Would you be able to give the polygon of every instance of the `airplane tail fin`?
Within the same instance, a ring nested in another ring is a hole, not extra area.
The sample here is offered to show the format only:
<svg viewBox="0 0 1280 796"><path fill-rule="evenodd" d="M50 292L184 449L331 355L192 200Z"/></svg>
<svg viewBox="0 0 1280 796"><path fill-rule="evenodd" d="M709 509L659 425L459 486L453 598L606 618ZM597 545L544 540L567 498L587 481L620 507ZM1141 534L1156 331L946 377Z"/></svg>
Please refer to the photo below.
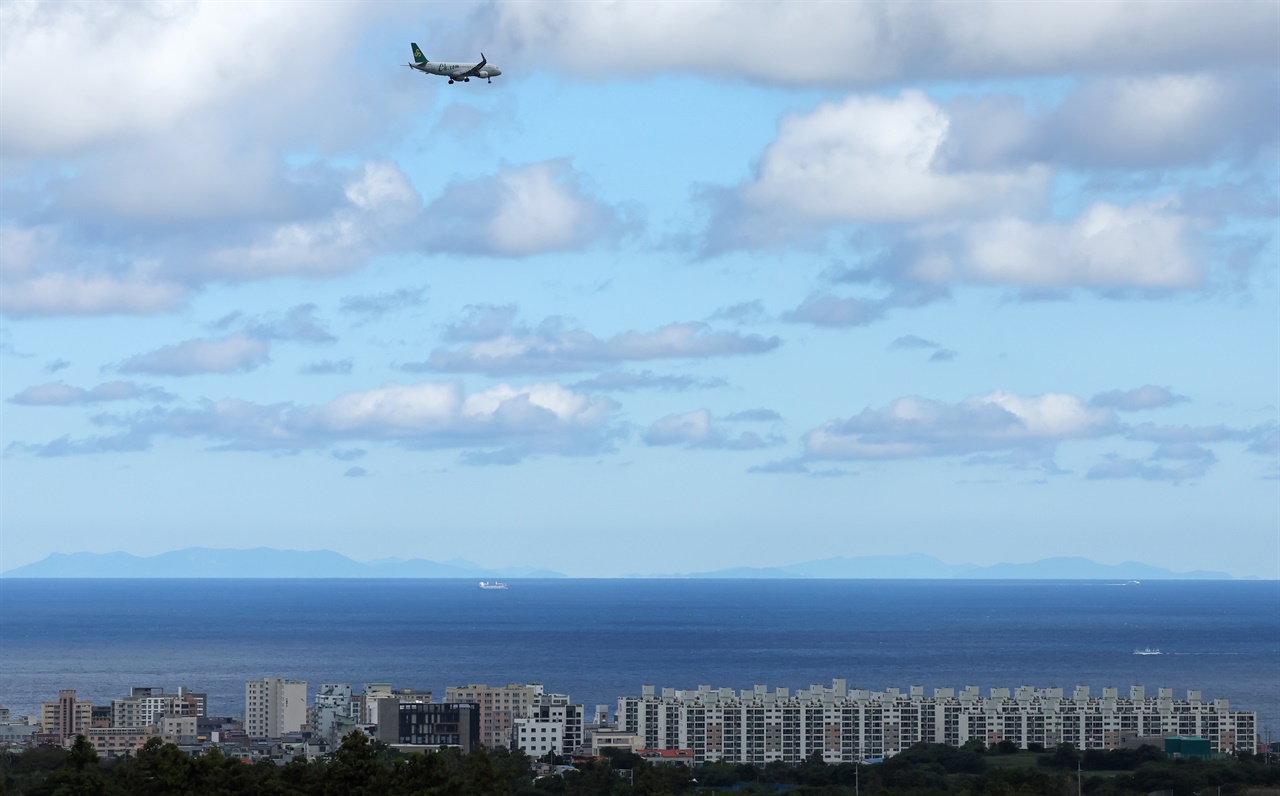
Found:
<svg viewBox="0 0 1280 796"><path fill-rule="evenodd" d="M428 61L423 54L416 43L411 43L412 52L416 63L421 64L426 64Z"/></svg>

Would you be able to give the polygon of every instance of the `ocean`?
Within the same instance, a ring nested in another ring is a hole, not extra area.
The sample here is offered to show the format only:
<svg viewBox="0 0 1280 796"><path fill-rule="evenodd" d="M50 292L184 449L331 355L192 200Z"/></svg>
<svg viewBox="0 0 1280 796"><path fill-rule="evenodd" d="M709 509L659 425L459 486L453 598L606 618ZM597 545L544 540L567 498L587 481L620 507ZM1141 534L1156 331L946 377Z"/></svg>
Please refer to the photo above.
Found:
<svg viewBox="0 0 1280 796"><path fill-rule="evenodd" d="M17 715L32 713L64 687L99 705L127 695L134 685L207 692L211 715L238 715L244 712L244 680L275 676L306 680L312 696L322 683L385 683L443 694L449 684L535 682L585 705L588 718L597 703L615 707L619 695L639 695L642 684L688 689L704 685L742 689L758 684L798 688L842 678L856 688L960 687L1076 687L1169 687L1181 699L1190 688L1258 714L1258 727L1280 730L1280 581L962 581L598 579L511 580L507 591L481 591L473 580L0 579L0 703ZM1134 656L1135 648L1158 648L1162 655Z"/></svg>

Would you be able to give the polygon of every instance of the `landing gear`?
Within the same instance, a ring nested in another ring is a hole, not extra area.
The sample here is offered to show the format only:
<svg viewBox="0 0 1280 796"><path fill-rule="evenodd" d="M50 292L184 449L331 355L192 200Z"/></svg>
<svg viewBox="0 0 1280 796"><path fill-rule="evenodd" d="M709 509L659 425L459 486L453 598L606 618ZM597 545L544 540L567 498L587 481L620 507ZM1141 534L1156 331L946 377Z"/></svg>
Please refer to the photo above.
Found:
<svg viewBox="0 0 1280 796"><path fill-rule="evenodd" d="M486 81L490 84L492 84L492 82L491 78Z"/></svg>
<svg viewBox="0 0 1280 796"><path fill-rule="evenodd" d="M470 78L468 77L464 78L463 79L464 82L469 82Z"/></svg>
<svg viewBox="0 0 1280 796"><path fill-rule="evenodd" d="M452 79L451 79L447 82L452 85L455 81Z"/></svg>

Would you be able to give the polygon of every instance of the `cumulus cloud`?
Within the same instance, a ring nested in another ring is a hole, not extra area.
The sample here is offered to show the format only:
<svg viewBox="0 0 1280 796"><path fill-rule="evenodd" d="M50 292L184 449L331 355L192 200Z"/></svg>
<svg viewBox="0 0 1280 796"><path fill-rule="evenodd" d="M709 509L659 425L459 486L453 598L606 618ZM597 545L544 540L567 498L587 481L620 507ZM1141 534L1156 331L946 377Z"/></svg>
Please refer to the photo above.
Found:
<svg viewBox="0 0 1280 796"><path fill-rule="evenodd" d="M371 161L363 164L346 185L340 202L321 218L303 218L266 226L247 235L245 240L216 248L198 259L191 267L197 277L205 279L249 280L284 275L327 276L344 273L365 264L373 255L405 250L410 247L410 236L422 211L421 198L397 164Z"/></svg>
<svg viewBox="0 0 1280 796"><path fill-rule="evenodd" d="M1030 448L1047 449L1064 440L1097 437L1115 433L1118 424L1110 410L1092 408L1076 396L1054 392L1026 398L1003 390L952 404L918 397L899 398L883 409L867 409L846 420L833 420L807 433L804 438L806 456L815 459L894 459L956 455Z"/></svg>
<svg viewBox="0 0 1280 796"><path fill-rule="evenodd" d="M89 389L68 385L61 381L31 386L12 396L8 401L15 404L34 406L62 406L87 405L120 400L146 400L164 402L176 400L175 396L162 389L122 380L115 380L99 384Z"/></svg>
<svg viewBox="0 0 1280 796"><path fill-rule="evenodd" d="M207 373L232 373L252 370L269 361L268 343L244 333L237 333L222 339L192 339L173 345L166 346L129 358L119 368L121 372L176 376L183 376Z"/></svg>
<svg viewBox="0 0 1280 796"><path fill-rule="evenodd" d="M476 372L497 375L521 373L547 373L580 371L623 362L662 359L695 359L766 353L781 344L779 338L714 331L705 323L694 322L669 324L650 332L627 331L603 340L581 329L565 329L554 319L534 330L510 329L498 336L465 344L455 349L435 349L426 361L406 363L401 368L411 371ZM485 324L486 334L491 334L498 326Z"/></svg>
<svg viewBox="0 0 1280 796"><path fill-rule="evenodd" d="M1164 292L1201 287L1207 274L1196 237L1204 222L1178 212L1173 201L1138 203L1126 207L1096 201L1075 220L1035 222L1012 216L1003 216L966 225L960 230L941 233L925 228L886 258L879 275L883 279L942 285L960 282L1012 286L1031 290L1085 288L1103 291L1132 290Z"/></svg>
<svg viewBox="0 0 1280 796"><path fill-rule="evenodd" d="M901 83L910 80L978 78L1124 70L1153 71L1213 65L1253 65L1269 68L1276 60L1277 9L1266 3L1233 3L1229 14L1210 4L1130 0L1086 5L925 1L904 4L891 2L823 3L801 6L779 1L742 4L722 0L694 3L667 1L577 5L544 1L494 4L476 22L511 54L539 63L553 62L577 73L642 75L673 71L694 71L717 77L742 77L766 84L848 86Z"/></svg>
<svg viewBox="0 0 1280 796"><path fill-rule="evenodd" d="M122 427L126 430L116 438L103 437L80 441L66 439L57 443L64 454L106 451L103 440L120 439L145 448L155 436L208 439L221 449L288 451L325 448L355 441L386 441L417 449L501 450L516 458L539 454L584 455L610 450L620 433L615 420L618 405L608 399L589 397L552 382L520 386L505 384L467 394L459 383L426 383L410 385L390 384L370 390L345 393L323 405L263 404L233 398L204 402L196 408L160 408L124 415L100 415L94 422ZM341 448L332 451L339 460L356 458L355 449ZM23 445L37 454L41 446Z"/></svg>
<svg viewBox="0 0 1280 796"><path fill-rule="evenodd" d="M101 261L101 255L78 252L59 231L50 226L23 226L0 222L0 313L17 318L62 315L154 314L171 311L185 303L190 289L162 277L155 262L140 261L129 264Z"/></svg>
<svg viewBox="0 0 1280 796"><path fill-rule="evenodd" d="M526 257L554 251L582 250L596 241L615 239L630 229L632 224L622 211L588 195L581 176L564 160L555 160L514 168L491 177L451 184L428 208L419 226L420 245L427 250L458 252L506 257Z"/></svg>
<svg viewBox="0 0 1280 796"><path fill-rule="evenodd" d="M368 476L368 471L366 468L359 466L354 466L347 469L343 474L346 477L352 477L356 478Z"/></svg>
<svg viewBox="0 0 1280 796"><path fill-rule="evenodd" d="M946 105L954 125L947 149L948 163L959 168L997 168L1037 161L1081 169L1147 169L1204 163L1217 158L1249 158L1274 140L1275 119L1280 110L1280 88L1273 73L1261 72L1223 74L1196 72L1176 74L1130 75L1089 80L1074 88L1060 105L1040 113L1031 112L1020 98L987 95L957 98Z"/></svg>
<svg viewBox="0 0 1280 796"><path fill-rule="evenodd" d="M1182 402L1187 402L1189 398L1173 393L1169 388L1153 385L1146 385L1130 390L1113 390L1098 394L1089 400L1091 406L1117 409L1121 411L1139 411L1170 406Z"/></svg>
<svg viewBox="0 0 1280 796"><path fill-rule="evenodd" d="M344 46L359 11L355 4L330 2L301 17L290 8L268 4L238 7L207 1L175 5L161 2L7 3L0 9L0 73L26 75L22 81L6 81L5 112L0 120L0 137L7 155L38 156L77 154L91 147L127 138L167 132L194 114L254 92L271 91L278 103L303 110L315 87L342 75L319 58L305 70L293 70L301 41L313 52L331 54ZM296 71L282 88L279 76ZM86 58L93 61L93 69L84 68Z"/></svg>
<svg viewBox="0 0 1280 796"><path fill-rule="evenodd" d="M946 111L919 91L908 90L895 97L854 95L840 101L825 103L811 112L784 118L775 141L763 153L755 179L731 192L710 195L716 206L711 232L711 247L774 242L778 235L789 235L806 228L852 223L915 222L942 218L971 217L1006 209L1034 206L1042 202L1050 171L1038 165L1002 170L947 170L942 158L950 124Z"/></svg>
<svg viewBox="0 0 1280 796"><path fill-rule="evenodd" d="M776 438L767 439L749 431L741 433L736 437L726 433L712 422L710 410L702 409L686 413L669 415L655 421L641 436L645 444L652 446L667 446L682 445L689 448L747 450L761 448L781 441Z"/></svg>

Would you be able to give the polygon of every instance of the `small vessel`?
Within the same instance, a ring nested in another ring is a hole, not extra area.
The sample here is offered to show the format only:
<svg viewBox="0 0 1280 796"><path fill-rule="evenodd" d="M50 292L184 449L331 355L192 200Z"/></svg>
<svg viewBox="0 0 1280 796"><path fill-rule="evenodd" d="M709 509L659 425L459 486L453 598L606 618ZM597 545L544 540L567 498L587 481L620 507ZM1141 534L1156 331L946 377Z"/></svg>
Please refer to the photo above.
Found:
<svg viewBox="0 0 1280 796"><path fill-rule="evenodd" d="M1157 648L1148 647L1143 649L1135 649L1133 652L1134 655L1159 655L1164 654Z"/></svg>
<svg viewBox="0 0 1280 796"><path fill-rule="evenodd" d="M490 590L507 590L508 588L507 583L500 581L479 581L479 589Z"/></svg>

